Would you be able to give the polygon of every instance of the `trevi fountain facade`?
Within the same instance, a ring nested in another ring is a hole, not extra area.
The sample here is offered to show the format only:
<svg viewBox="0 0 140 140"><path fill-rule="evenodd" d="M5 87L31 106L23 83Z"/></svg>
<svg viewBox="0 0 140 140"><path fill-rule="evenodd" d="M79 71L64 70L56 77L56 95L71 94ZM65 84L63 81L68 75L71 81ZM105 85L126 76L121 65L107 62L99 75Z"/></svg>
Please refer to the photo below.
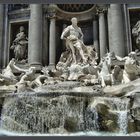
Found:
<svg viewBox="0 0 140 140"><path fill-rule="evenodd" d="M0 4L0 71L0 130L8 135L58 135L71 136L75 135L100 136L140 136L140 37L140 5L130 4Z"/></svg>

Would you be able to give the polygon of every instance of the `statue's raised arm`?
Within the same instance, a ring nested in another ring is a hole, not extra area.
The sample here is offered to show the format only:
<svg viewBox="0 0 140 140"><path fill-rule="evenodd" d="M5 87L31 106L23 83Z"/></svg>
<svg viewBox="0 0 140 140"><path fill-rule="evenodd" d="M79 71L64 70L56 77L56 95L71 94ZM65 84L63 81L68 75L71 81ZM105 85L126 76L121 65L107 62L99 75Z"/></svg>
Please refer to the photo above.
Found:
<svg viewBox="0 0 140 140"><path fill-rule="evenodd" d="M66 39L67 37L67 35L69 31L69 25L68 27L64 29L61 35L61 39Z"/></svg>

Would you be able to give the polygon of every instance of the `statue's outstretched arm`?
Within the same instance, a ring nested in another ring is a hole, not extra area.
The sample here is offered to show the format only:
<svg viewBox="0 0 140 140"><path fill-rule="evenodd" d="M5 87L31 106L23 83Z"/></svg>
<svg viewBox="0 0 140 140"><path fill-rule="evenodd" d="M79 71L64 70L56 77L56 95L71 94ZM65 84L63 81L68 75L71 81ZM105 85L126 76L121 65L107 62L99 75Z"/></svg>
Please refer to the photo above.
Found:
<svg viewBox="0 0 140 140"><path fill-rule="evenodd" d="M61 39L66 39L65 35L66 37L66 35L69 31L69 27L65 28L61 35Z"/></svg>
<svg viewBox="0 0 140 140"><path fill-rule="evenodd" d="M15 71L22 72L20 73L25 73L29 71L30 70L19 68L19 67L15 65L15 62L12 66L12 69Z"/></svg>
<svg viewBox="0 0 140 140"><path fill-rule="evenodd" d="M138 21L134 27L139 27L140 25L140 21Z"/></svg>
<svg viewBox="0 0 140 140"><path fill-rule="evenodd" d="M115 55L117 56L115 56L117 60L122 61L126 60L126 57L122 58L122 57Z"/></svg>

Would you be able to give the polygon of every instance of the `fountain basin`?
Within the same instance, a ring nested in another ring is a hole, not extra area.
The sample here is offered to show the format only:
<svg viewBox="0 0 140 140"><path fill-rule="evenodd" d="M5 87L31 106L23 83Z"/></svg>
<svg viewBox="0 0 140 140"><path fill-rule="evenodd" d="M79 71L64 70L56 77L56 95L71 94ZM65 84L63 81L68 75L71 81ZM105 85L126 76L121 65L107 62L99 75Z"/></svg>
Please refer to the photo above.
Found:
<svg viewBox="0 0 140 140"><path fill-rule="evenodd" d="M116 110L117 107L120 108L118 104L114 101L123 101L118 98L110 98L104 97L94 96L94 94L67 92L69 93L51 92L47 93L33 92L29 92L25 93L7 94L5 97L1 113L1 128L8 131L12 132L28 134L38 134L36 133L45 134L65 134L82 132L93 131L99 131L97 132L103 131L116 133L120 133L120 127L118 123L118 112L116 113L110 110ZM127 129L126 133L133 132L134 128L132 129ZM122 102L122 106L128 105L129 101L124 104ZM120 109L127 111L125 107ZM115 127L109 127L113 125ZM129 128L129 126L126 127Z"/></svg>
<svg viewBox="0 0 140 140"><path fill-rule="evenodd" d="M12 93L8 92L1 94L1 129L18 134L24 134L22 135L31 134L36 135L34 134L51 135L55 134L58 135L90 135L94 135L88 132L91 132L105 133L109 135L109 133L116 135L125 135L130 133L139 131L139 112L138 110L139 106L138 102L138 98L131 100L130 95L132 94L126 94L126 96L118 97L107 97L108 95L104 94L103 90L97 85L93 86L83 86L78 83L73 86L70 84L68 87L64 85L53 85L45 86L38 88L33 92L28 91L20 93ZM135 95L134 93L131 95Z"/></svg>

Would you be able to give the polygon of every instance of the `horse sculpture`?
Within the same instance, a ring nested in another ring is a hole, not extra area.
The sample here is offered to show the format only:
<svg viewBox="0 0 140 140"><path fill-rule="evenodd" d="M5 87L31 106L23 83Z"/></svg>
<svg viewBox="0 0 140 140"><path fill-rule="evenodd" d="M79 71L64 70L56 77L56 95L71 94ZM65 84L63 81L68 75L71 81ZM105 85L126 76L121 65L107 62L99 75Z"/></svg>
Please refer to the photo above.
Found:
<svg viewBox="0 0 140 140"><path fill-rule="evenodd" d="M104 87L107 85L112 85L112 81L111 66L111 60L110 53L107 53L107 56L101 59L101 61L99 65L101 68L101 70L98 74L99 80L100 78L101 86Z"/></svg>
<svg viewBox="0 0 140 140"><path fill-rule="evenodd" d="M18 82L18 78L20 78L20 77L24 72L25 74L28 70L29 69L25 70L27 69L22 69L17 66L16 66L14 57L13 60L12 58L6 68L1 72L3 73L0 73L0 84L8 85L17 83ZM13 73L18 72L22 74L20 76L17 76Z"/></svg>

